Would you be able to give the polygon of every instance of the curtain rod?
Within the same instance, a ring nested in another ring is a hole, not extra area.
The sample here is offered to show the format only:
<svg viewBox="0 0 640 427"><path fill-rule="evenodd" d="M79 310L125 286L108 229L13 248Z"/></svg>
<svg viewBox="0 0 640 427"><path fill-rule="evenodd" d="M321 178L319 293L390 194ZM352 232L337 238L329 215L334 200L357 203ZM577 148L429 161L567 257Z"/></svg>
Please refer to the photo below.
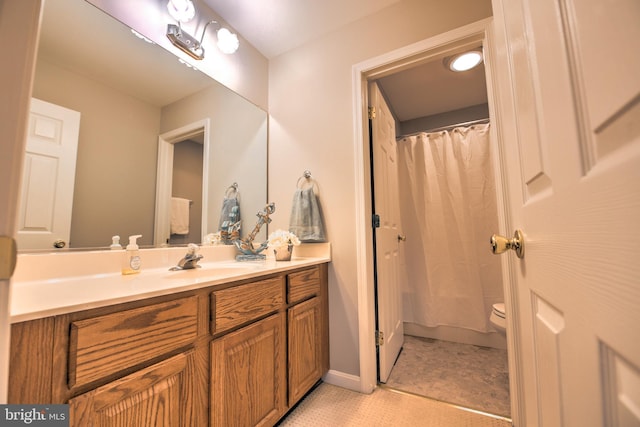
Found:
<svg viewBox="0 0 640 427"><path fill-rule="evenodd" d="M439 127L426 130L398 136L397 139L408 137L425 133L433 133L443 131L451 130L460 127L468 126L476 124L489 123L490 119L488 118L482 118L484 119L479 119L466 122Z"/></svg>

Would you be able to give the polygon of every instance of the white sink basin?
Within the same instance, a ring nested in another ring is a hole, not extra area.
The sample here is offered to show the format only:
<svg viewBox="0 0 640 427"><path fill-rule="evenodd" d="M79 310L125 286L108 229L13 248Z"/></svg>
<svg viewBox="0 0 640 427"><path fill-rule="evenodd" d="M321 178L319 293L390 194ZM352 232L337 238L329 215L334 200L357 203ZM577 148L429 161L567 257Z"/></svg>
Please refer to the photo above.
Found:
<svg viewBox="0 0 640 427"><path fill-rule="evenodd" d="M226 276L234 276L257 271L264 268L264 264L234 262L227 262L223 263L205 263L200 265L200 268L183 270L169 271L167 277L171 279L178 279L182 280L186 278L202 278Z"/></svg>

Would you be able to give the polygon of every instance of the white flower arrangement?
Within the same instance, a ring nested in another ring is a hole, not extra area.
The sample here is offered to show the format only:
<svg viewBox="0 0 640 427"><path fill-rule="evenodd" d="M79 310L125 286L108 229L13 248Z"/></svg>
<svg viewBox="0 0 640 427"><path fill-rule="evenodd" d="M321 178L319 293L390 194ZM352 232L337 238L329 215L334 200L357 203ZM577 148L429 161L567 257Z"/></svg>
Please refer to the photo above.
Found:
<svg viewBox="0 0 640 427"><path fill-rule="evenodd" d="M298 245L301 243L299 239L295 234L288 231L282 230L280 229L273 232L269 235L268 240L269 246L279 246Z"/></svg>

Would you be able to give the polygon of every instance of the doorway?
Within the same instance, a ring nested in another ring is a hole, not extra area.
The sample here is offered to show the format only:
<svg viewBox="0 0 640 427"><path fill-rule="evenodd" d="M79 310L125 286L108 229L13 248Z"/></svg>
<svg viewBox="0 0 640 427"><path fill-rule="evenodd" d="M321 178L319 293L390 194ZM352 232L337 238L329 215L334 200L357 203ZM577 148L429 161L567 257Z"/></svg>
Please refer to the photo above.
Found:
<svg viewBox="0 0 640 427"><path fill-rule="evenodd" d="M492 19L487 19L432 38L364 62L354 67L354 114L363 126L356 126L356 135L362 138L356 141L356 149L361 165L356 162L357 175L356 192L357 203L363 216L362 225L357 234L360 258L358 276L358 285L360 326L360 354L361 390L366 393L375 388L377 375L375 336L376 315L373 273L366 272L366 268L374 269L373 262L371 229L364 228L370 223L365 219L373 217L373 212L367 207L371 205L371 187L367 187L372 177L371 167L368 163L370 155L368 144L368 123L366 119L367 87L368 83L433 60L441 60L455 50L474 47L481 45L487 46L487 31ZM501 180L500 159L497 149L497 138L496 131L492 129L491 134L496 181L499 229L506 229L506 214L503 185ZM518 392L513 386L518 373L509 376L509 381L512 392L511 402L516 401ZM506 279L504 283L506 305L511 307L510 294L508 290L509 283ZM488 111L492 111L491 81L488 81ZM508 278L508 264L503 262L501 266L502 277ZM507 345L510 351L514 348L509 338Z"/></svg>
<svg viewBox="0 0 640 427"><path fill-rule="evenodd" d="M411 119L408 124L421 130L405 136L399 114L395 114L397 126L383 121L386 111L397 111L417 93L422 81L407 75L410 70L386 77L369 86L370 103L377 113L371 119L373 209L380 225L374 228L377 332L385 339L377 343L379 382L389 387L505 417L510 416L506 339L489 320L493 305L504 302L500 259L492 255L487 247L487 239L499 227L489 132L488 109L474 104L473 89L462 84L472 80L472 73L479 77L474 85L487 94L483 68L479 66L467 74L433 80L425 85L447 86L447 78L453 81L442 100L436 99L435 89L425 103L428 110L431 102L441 103L446 111L459 88L461 108L438 113L435 118ZM428 73L434 63L436 75L443 63L438 60L417 68L417 76ZM390 239L380 240L392 223L399 229ZM395 135L386 136L378 127L399 129ZM408 92L394 88L390 79L400 80ZM431 120L445 121L446 127L431 128ZM394 341L395 334L404 329L404 339ZM388 95L387 103L379 100L382 91ZM470 101L464 100L466 92L470 94ZM379 196L394 193L395 198ZM385 360L396 364L386 367ZM378 242L386 247L377 250ZM387 171L379 171L388 163Z"/></svg>
<svg viewBox="0 0 640 427"><path fill-rule="evenodd" d="M202 132L184 140L173 144L174 148L172 183L172 210L178 210L174 214L178 218L172 218L170 232L169 245L186 245L190 243L197 243L201 241L203 235L202 224L202 192L204 155L203 151L204 133Z"/></svg>
<svg viewBox="0 0 640 427"><path fill-rule="evenodd" d="M201 162L200 181L199 185L200 197L194 196L184 200L195 202L187 209L198 210L194 215L193 219L199 222L197 229L199 235L194 236L195 233L188 233L189 242L201 242L208 223L208 214L209 210L208 199L210 136L210 119L204 119L159 135L158 147L158 162L156 188L156 202L154 232L154 245L158 247L170 243L171 239L171 221L172 197L177 196L173 191L174 179L174 157L177 144L187 141L194 141L189 150L186 143L179 151L201 151L196 160ZM195 157L189 156L192 162ZM190 168L189 164L183 167ZM195 206L197 201L199 206Z"/></svg>

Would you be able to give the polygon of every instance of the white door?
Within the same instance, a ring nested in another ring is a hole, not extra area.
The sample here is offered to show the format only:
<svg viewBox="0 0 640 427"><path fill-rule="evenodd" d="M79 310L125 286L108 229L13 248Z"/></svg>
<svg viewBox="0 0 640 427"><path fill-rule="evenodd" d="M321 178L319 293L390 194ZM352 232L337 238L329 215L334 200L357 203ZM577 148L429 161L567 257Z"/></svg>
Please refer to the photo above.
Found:
<svg viewBox="0 0 640 427"><path fill-rule="evenodd" d="M523 0L493 0L496 44L499 125L506 170L512 226L525 232L525 255L521 260L512 255L513 267L515 305L508 314L519 322L514 342L520 357L517 363L522 374L520 426L640 426L640 57L640 2L636 0L587 1Z"/></svg>
<svg viewBox="0 0 640 427"><path fill-rule="evenodd" d="M64 242L65 247L69 242L73 196L80 117L80 113L60 106L32 98L29 122L27 133L27 143L22 183L17 240L19 249L53 249L55 242Z"/></svg>
<svg viewBox="0 0 640 427"><path fill-rule="evenodd" d="M400 223L398 189L397 154L395 135L395 121L376 84L372 82L369 86L370 107L375 111L372 123L373 170L374 182L374 213L379 217L380 225L375 231L377 286L376 294L378 331L382 334L378 347L379 378L380 382L386 382L404 342L402 312L401 288L399 284L399 245Z"/></svg>

